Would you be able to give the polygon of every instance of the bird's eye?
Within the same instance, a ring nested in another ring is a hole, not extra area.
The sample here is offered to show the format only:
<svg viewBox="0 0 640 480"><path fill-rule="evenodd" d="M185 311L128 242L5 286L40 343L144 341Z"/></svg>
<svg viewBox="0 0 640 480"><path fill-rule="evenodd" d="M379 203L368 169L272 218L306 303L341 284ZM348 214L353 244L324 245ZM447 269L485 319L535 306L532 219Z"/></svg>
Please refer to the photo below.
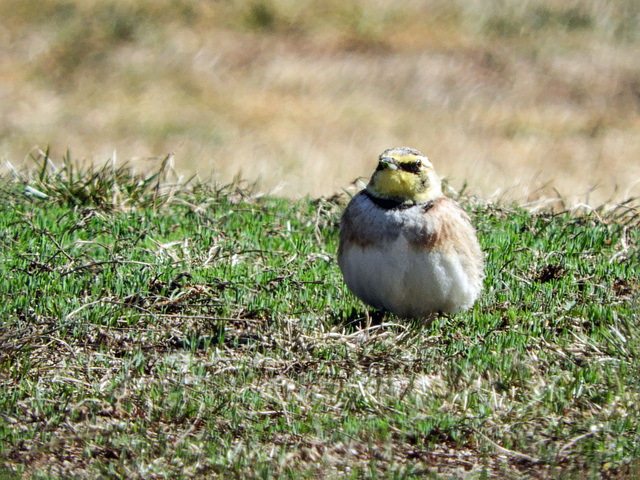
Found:
<svg viewBox="0 0 640 480"><path fill-rule="evenodd" d="M421 164L420 160L413 162L402 163L400 168L404 171L411 173L416 174L418 173L421 166Z"/></svg>

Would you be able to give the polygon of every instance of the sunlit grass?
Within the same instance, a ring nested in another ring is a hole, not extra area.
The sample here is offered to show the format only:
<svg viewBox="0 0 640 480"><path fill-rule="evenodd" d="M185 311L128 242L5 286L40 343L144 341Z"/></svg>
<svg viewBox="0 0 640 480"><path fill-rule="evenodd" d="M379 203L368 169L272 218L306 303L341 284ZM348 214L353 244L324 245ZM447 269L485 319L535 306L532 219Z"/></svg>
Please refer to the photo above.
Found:
<svg viewBox="0 0 640 480"><path fill-rule="evenodd" d="M471 311L425 325L388 316L367 328L364 306L345 290L335 260L338 218L346 198L291 200L258 195L253 187L237 180L230 184L176 181L165 159L157 159L155 172L142 176L126 166L85 167L70 156L61 161L43 151L35 169L3 178L0 224L0 319L0 461L8 476L12 469L37 478L151 478L392 477L466 475L470 478L591 478L604 471L621 476L638 457L640 292L638 211L632 202L610 209L534 213L525 209L461 199L473 217L487 261L485 292Z"/></svg>

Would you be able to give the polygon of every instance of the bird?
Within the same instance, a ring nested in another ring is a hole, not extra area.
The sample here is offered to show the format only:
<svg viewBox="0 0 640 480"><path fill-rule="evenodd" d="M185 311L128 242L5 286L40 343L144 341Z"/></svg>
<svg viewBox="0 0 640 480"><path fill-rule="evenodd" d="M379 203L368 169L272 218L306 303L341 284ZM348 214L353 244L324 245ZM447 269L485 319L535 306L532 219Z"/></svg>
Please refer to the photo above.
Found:
<svg viewBox="0 0 640 480"><path fill-rule="evenodd" d="M475 303L483 287L484 271L484 258L473 226L468 215L457 202L443 194L441 181L429 159L418 150L406 147L396 147L384 151L367 186L351 198L340 219L339 228L338 264L348 289L367 305L408 319L417 318L432 319L441 314L452 314L469 309Z"/></svg>

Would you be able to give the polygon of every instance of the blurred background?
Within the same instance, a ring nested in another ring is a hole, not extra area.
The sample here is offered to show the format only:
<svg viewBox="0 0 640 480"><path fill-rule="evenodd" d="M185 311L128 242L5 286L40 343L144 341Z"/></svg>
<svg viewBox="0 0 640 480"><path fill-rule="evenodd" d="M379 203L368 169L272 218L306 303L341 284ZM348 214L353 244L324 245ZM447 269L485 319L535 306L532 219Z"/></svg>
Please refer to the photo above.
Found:
<svg viewBox="0 0 640 480"><path fill-rule="evenodd" d="M261 190L286 196L329 195L348 187L357 177L368 179L382 150L402 144L422 150L455 189L462 188L487 200L515 200L522 203L550 197L594 205L640 195L640 3L636 0L349 0L157 0L151 3L140 0L0 0L0 159L18 168L35 164L28 158L50 145L52 158L59 161L68 149L72 157L102 164L115 155L118 163L130 160L141 171L156 169L162 157L172 153L175 169L186 177L196 172L204 180L228 181L237 173L250 180L260 179Z"/></svg>

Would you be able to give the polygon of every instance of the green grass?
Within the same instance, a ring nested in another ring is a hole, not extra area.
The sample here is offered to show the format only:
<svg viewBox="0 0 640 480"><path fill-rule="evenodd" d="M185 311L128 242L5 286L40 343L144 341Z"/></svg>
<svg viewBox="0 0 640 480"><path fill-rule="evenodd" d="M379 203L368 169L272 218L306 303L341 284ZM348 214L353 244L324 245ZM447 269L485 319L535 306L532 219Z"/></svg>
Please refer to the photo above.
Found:
<svg viewBox="0 0 640 480"><path fill-rule="evenodd" d="M2 178L0 228L0 478L13 478L12 470L36 478L304 478L325 477L370 478L591 478L601 474L630 479L638 469L640 426L640 292L638 213L630 203L609 211L540 212L461 199L473 217L488 261L484 295L470 312L434 321L429 327L387 316L369 326L365 308L344 288L335 259L338 219L346 198L290 200L257 195L250 185L174 181L165 158L152 176L140 176L125 166L84 167L67 157L58 169L44 151L33 171Z"/></svg>

